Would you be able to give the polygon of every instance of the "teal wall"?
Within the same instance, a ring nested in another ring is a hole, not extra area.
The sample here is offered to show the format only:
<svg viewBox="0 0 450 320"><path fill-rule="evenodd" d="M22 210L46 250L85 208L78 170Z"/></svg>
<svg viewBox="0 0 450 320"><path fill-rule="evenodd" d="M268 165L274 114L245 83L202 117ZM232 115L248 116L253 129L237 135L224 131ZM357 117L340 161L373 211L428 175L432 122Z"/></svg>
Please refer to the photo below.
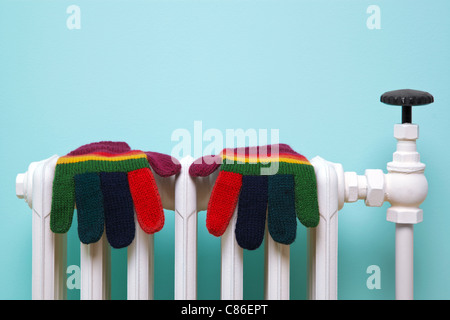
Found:
<svg viewBox="0 0 450 320"><path fill-rule="evenodd" d="M15 196L15 176L26 171L30 162L42 160L54 154L63 155L83 144L103 140L127 141L132 148L170 153L175 144L170 137L176 129L184 128L193 133L194 120L202 121L203 129L279 129L280 140L309 158L319 155L330 161L342 163L345 170L363 174L366 168L380 168L384 170L394 151L393 124L400 122L400 109L381 104L378 99L384 91L407 88L429 91L435 96L435 104L413 109L413 120L421 126L418 146L429 183L429 196L423 204L424 221L415 227L415 298L420 299L449 299L450 233L449 173L446 161L450 155L445 141L449 141L450 91L450 1L425 1L252 0L68 1L22 1L0 0L0 178L0 299L31 299L31 212L26 203ZM339 299L394 299L394 224L386 221L385 213L388 206L369 208L360 203L346 204L339 216ZM199 214L198 295L200 299L218 299L220 282L220 240L209 235L205 227L205 211ZM156 278L155 298L173 299L173 212L166 211L166 227L155 236ZM297 242L292 247L291 296L297 300L306 298L306 230L299 225ZM245 253L245 299L263 298L263 247L258 251ZM113 250L113 299L126 299L126 249ZM74 226L69 232L68 265L79 264L79 244ZM77 4L81 10L81 28L69 30L66 25L68 5ZM381 269L381 289L368 290L366 268L375 264ZM373 4L380 8L380 29L369 29L366 24L371 15L366 9ZM79 290L69 290L69 298L79 298Z"/></svg>

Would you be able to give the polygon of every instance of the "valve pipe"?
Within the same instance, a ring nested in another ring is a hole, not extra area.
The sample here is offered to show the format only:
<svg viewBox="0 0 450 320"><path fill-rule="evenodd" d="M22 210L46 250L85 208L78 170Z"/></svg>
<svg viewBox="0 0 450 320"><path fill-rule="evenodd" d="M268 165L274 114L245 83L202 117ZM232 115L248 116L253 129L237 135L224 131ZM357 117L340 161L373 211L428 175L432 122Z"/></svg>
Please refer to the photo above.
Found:
<svg viewBox="0 0 450 320"><path fill-rule="evenodd" d="M396 287L395 296L396 300L412 300L414 295L414 274L413 269L414 261L413 257L414 245L414 224L406 224L396 223L395 244L395 289Z"/></svg>

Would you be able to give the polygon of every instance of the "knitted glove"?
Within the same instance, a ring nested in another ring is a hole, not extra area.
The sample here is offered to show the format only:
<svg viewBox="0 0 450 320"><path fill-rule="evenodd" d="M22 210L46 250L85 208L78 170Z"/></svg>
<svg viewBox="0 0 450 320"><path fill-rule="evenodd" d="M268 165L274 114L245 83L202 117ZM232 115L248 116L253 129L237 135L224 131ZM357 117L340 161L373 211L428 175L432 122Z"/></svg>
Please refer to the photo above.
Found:
<svg viewBox="0 0 450 320"><path fill-rule="evenodd" d="M97 242L101 237L105 228L108 241L112 247L119 248L126 247L133 241L135 234L134 209L139 224L144 232L150 234L160 231L164 224L164 213L159 193L150 166L159 175L165 177L173 175L180 171L181 165L174 159L167 155L158 153L133 150L124 142L115 142L103 141L83 146L58 159L55 170L50 220L50 229L56 233L65 233L71 228L75 203L77 208L78 234L81 242L87 244Z"/></svg>
<svg viewBox="0 0 450 320"><path fill-rule="evenodd" d="M191 166L189 172L192 177L208 176L220 167L220 171L212 191L207 210L206 226L209 232L216 236L221 236L225 231L237 205L239 202L235 233L238 244L243 248L252 250L258 248L263 241L267 211L268 230L273 240L283 244L291 244L296 238L296 216L305 227L316 227L319 222L319 216L316 179L314 168L306 158L293 150L287 145L281 144L250 148L225 149L217 156L206 156L196 160Z"/></svg>

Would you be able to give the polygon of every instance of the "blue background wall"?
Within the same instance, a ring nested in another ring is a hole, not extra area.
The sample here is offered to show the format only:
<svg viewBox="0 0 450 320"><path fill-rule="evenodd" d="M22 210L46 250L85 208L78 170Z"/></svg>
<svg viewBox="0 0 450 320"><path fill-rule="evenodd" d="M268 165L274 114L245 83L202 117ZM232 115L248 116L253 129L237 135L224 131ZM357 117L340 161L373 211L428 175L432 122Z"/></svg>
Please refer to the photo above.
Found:
<svg viewBox="0 0 450 320"><path fill-rule="evenodd" d="M175 144L170 137L174 130L184 128L193 133L194 120L202 121L203 129L279 129L281 140L309 158L319 155L328 160L342 163L345 170L363 174L366 168L385 168L395 150L392 126L400 121L400 109L381 104L378 99L384 91L407 88L429 91L436 97L433 105L413 109L413 120L421 126L418 146L429 183L429 196L423 204L424 221L415 227L415 298L420 299L450 299L450 227L449 173L446 160L450 155L445 141L449 141L450 27L450 1L425 1L252 0L142 1L0 1L0 178L0 299L31 299L31 212L26 203L15 196L15 176L26 171L30 162L42 160L54 154L63 155L83 144L103 140L127 141L133 148L170 153ZM386 221L385 214L388 205L370 209L360 202L346 205L339 215L339 299L394 299L394 224ZM198 295L200 299L219 299L220 241L207 233L203 211L199 216L199 280ZM173 299L173 212L166 212L166 226L156 237L156 299ZM291 296L296 299L306 298L306 230L299 226L297 240L292 249ZM245 299L263 298L263 251L245 252ZM126 249L113 250L113 299L126 299ZM366 267L375 264L381 268L381 290L368 290ZM73 3L81 8L81 29L68 30L66 8ZM79 264L79 244L75 229L69 232L68 264ZM381 29L369 29L365 24L370 15L365 11L373 3L381 9ZM80 290L69 290L69 298L78 299Z"/></svg>

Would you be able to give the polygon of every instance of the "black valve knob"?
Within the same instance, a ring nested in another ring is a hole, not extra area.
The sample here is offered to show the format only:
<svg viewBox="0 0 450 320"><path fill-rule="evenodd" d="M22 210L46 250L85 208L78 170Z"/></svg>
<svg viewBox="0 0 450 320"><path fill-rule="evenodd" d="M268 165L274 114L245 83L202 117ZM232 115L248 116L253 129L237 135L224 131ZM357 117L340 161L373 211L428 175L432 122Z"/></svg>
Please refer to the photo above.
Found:
<svg viewBox="0 0 450 320"><path fill-rule="evenodd" d="M422 91L407 89L398 90L390 91L385 93L381 96L380 101L386 104L402 106L402 123L412 123L412 106L416 106L429 104L434 102L434 97L430 93Z"/></svg>

